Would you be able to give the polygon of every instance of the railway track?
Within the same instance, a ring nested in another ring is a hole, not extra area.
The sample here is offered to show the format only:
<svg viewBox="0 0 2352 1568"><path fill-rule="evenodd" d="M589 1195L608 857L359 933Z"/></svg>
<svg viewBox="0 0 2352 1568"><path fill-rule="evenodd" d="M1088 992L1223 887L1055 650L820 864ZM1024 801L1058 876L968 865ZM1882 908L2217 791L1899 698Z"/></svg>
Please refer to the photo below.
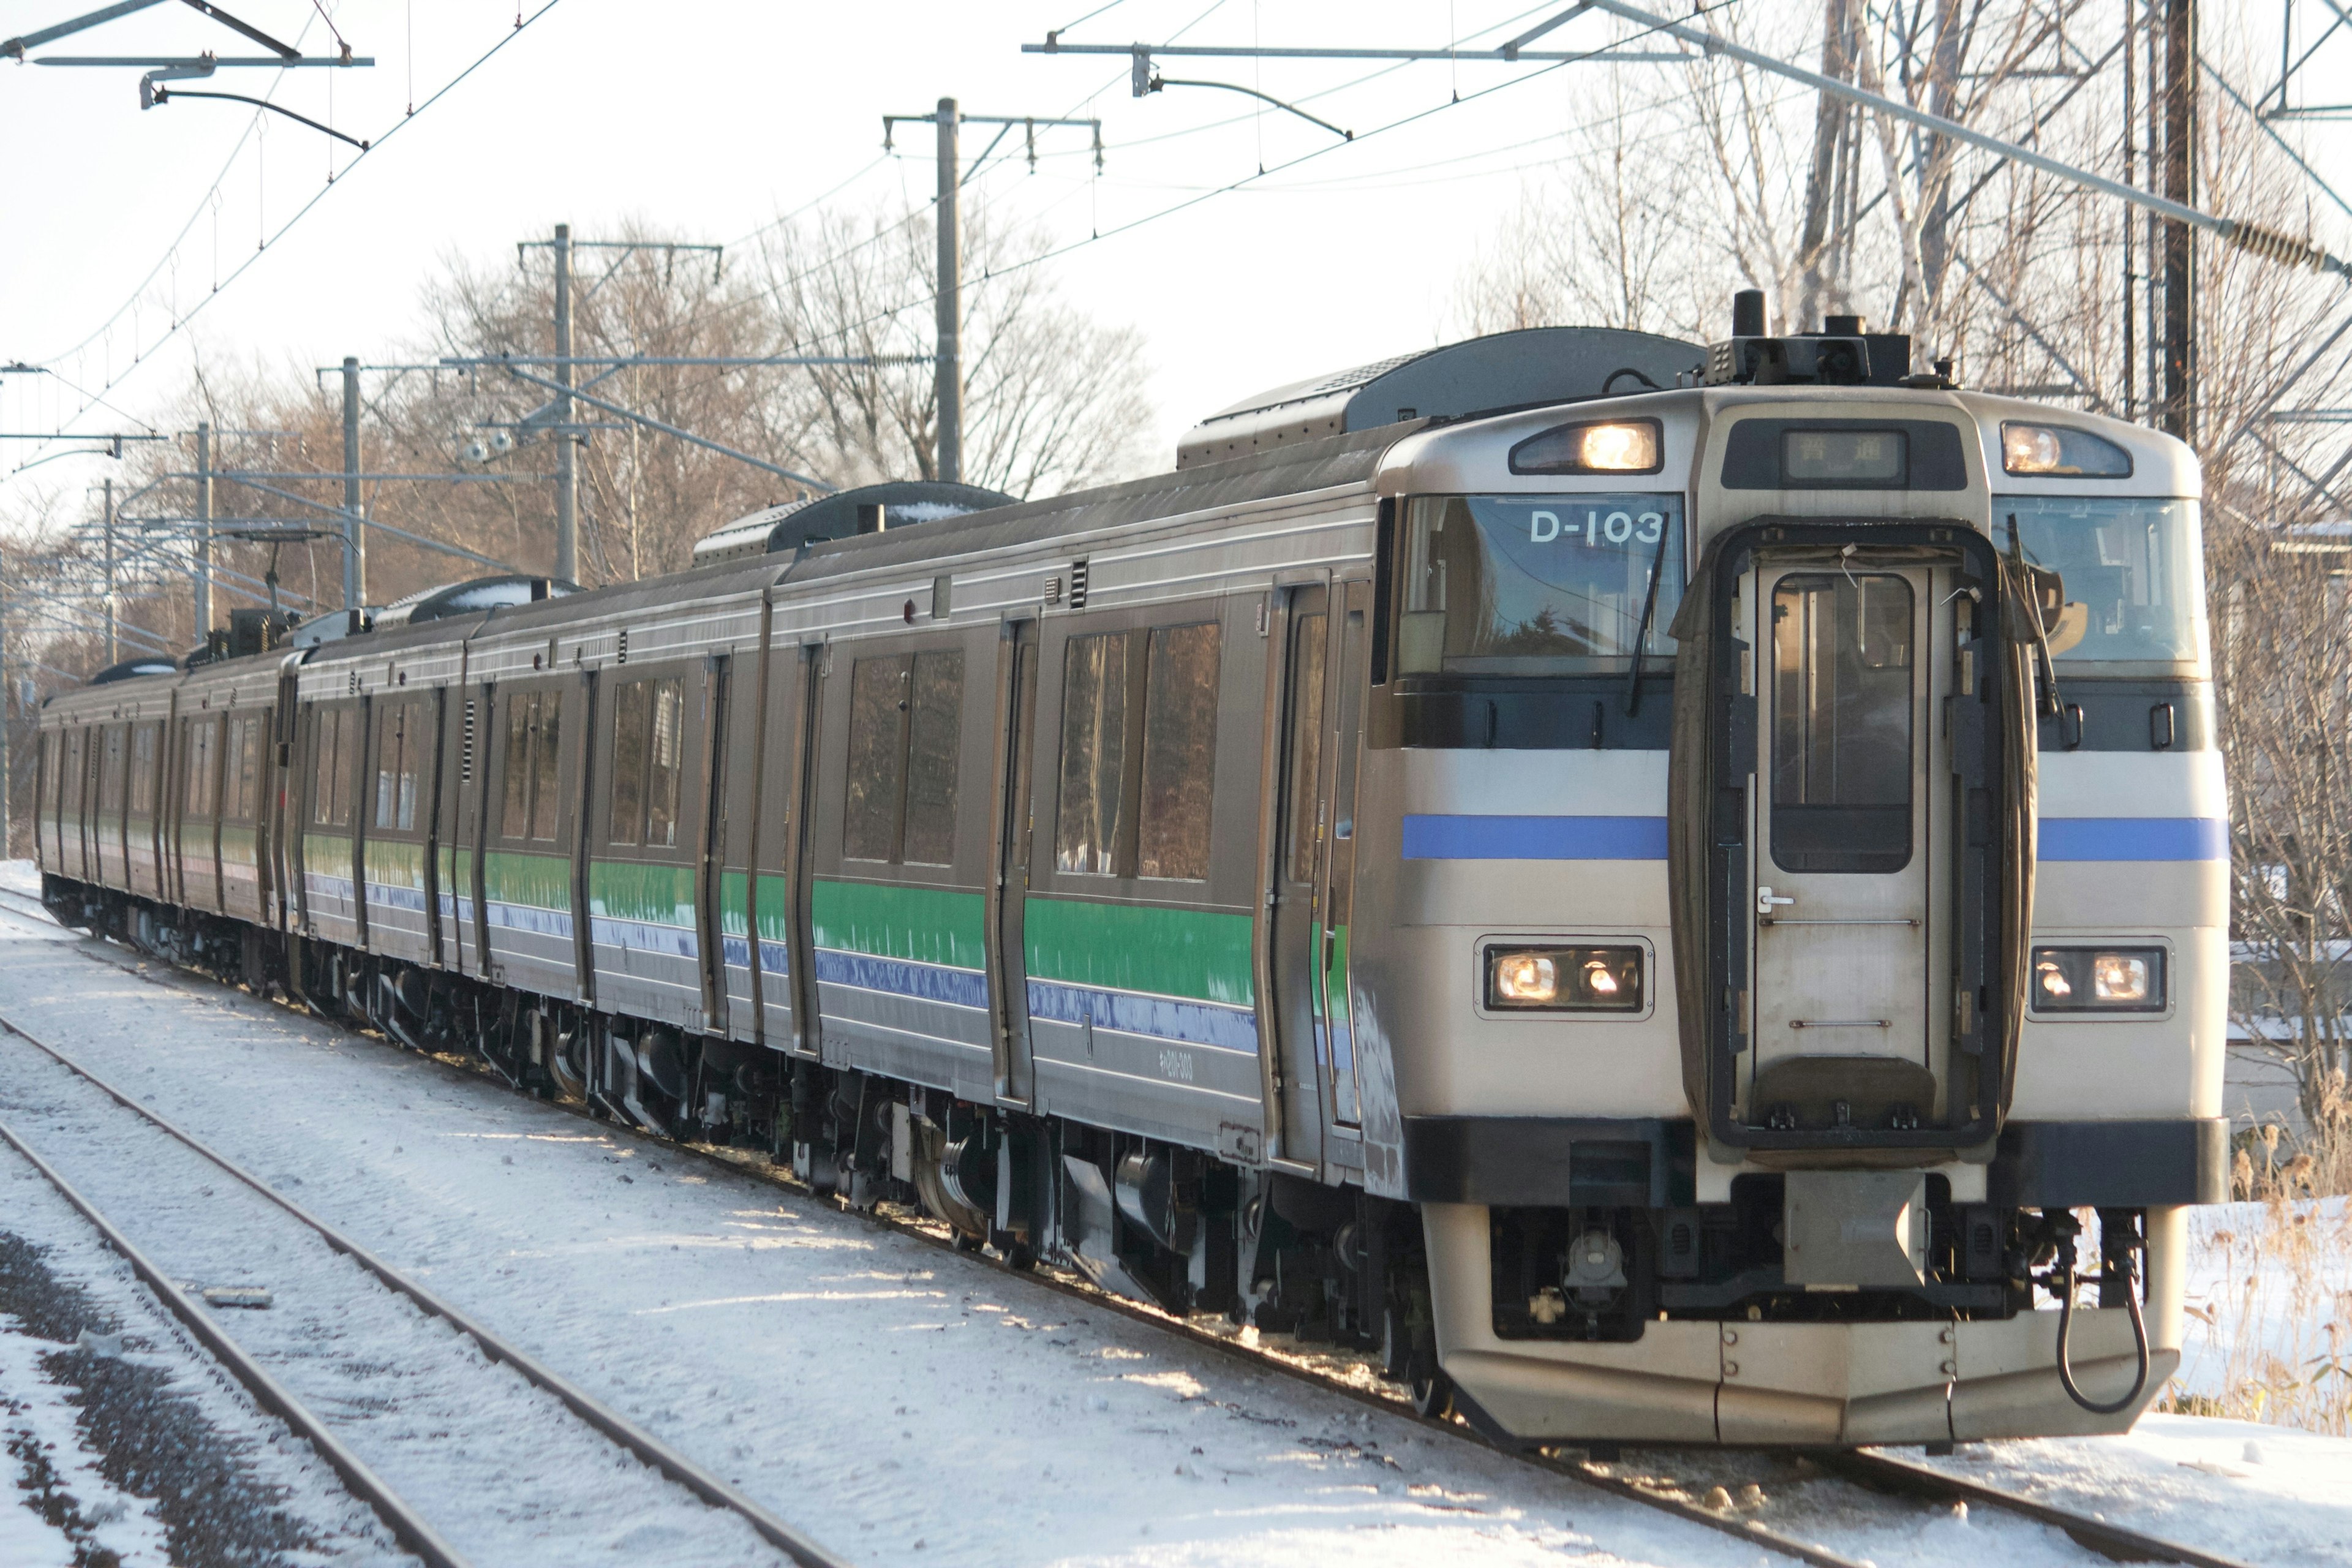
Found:
<svg viewBox="0 0 2352 1568"><path fill-rule="evenodd" d="M1633 1448L1604 1457L1569 1447L1531 1450L1500 1449L1464 1423L1419 1415L1401 1390L1381 1381L1370 1362L1349 1352L1299 1346L1184 1319L1102 1291L1076 1276L1039 1267L1019 1272L1033 1284L1240 1361L1322 1389L1454 1439L1507 1454L1521 1463L1733 1538L1782 1558L1822 1568L1876 1568L1870 1560L1809 1538L1825 1516L1896 1521L1986 1507L2059 1531L2101 1560L2179 1563L2190 1568L2252 1568L2245 1561L2159 1537L1879 1452ZM739 1151L677 1144L599 1118L594 1125L814 1198L820 1195L761 1158ZM911 1213L851 1211L865 1220L977 1266L1014 1273L1008 1264L956 1248L946 1228ZM79 951L152 984L175 990L198 974L174 970L172 979L114 959L87 939ZM37 899L0 888L0 912L57 925ZM432 1058L469 1079L495 1077L486 1066L446 1054ZM588 1121L585 1106L558 1103L558 1107ZM0 1027L33 1038L3 1016Z"/></svg>
<svg viewBox="0 0 2352 1568"><path fill-rule="evenodd" d="M350 1260L374 1288L444 1321L472 1342L484 1363L509 1367L605 1443L625 1452L709 1507L740 1519L759 1539L803 1568L845 1568L846 1560L835 1555L753 1500L375 1256L259 1177L238 1165L12 1019L0 1016L1 1026L140 1120L257 1194L334 1253ZM468 1560L425 1514L405 1499L268 1363L294 1358L258 1352L227 1331L220 1316L137 1243L17 1128L0 1119L0 1142L5 1142L79 1212L212 1356L268 1409L304 1437L403 1544L431 1568L470 1568ZM336 1321L368 1306L344 1302L331 1309Z"/></svg>

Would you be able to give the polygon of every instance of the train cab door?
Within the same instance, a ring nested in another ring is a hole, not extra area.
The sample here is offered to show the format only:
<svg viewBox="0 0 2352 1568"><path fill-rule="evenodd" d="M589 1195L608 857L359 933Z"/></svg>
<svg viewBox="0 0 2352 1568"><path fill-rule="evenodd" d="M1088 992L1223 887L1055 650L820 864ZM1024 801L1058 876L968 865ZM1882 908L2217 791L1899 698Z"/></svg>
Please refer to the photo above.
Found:
<svg viewBox="0 0 2352 1568"><path fill-rule="evenodd" d="M1034 1080L1029 1025L1024 917L1034 839L1035 693L1039 652L1037 622L1024 620L1005 624L1000 644L998 794L992 816L994 834L988 915L993 941L992 986L996 1088L1000 1101L1025 1106L1033 1102Z"/></svg>
<svg viewBox="0 0 2352 1568"><path fill-rule="evenodd" d="M1318 1062L1326 1069L1327 1111L1334 1127L1351 1131L1360 1122L1360 1097L1356 1075L1352 998L1349 977L1356 788L1367 680L1371 584L1360 582L1337 585L1333 591L1333 658L1330 787L1315 925L1311 937L1311 989Z"/></svg>
<svg viewBox="0 0 2352 1568"><path fill-rule="evenodd" d="M1331 591L1318 584L1290 589L1286 613L1279 619L1284 638L1273 840L1274 855L1267 901L1266 977L1269 994L1261 1019L1272 1027L1261 1048L1271 1047L1279 1157L1302 1163L1319 1163L1323 1156L1324 1085L1318 1047L1323 918L1333 756Z"/></svg>
<svg viewBox="0 0 2352 1568"><path fill-rule="evenodd" d="M1744 1093L1750 1122L1790 1130L1818 1125L1907 1131L1941 1116L1942 1040L1932 1021L1949 1011L1945 908L1950 794L1934 704L1948 679L1951 635L1934 636L1942 572L1916 564L1865 564L1867 557L1830 558L1818 552L1792 563L1763 555L1748 576L1758 728L1750 868L1753 916L1752 1075Z"/></svg>

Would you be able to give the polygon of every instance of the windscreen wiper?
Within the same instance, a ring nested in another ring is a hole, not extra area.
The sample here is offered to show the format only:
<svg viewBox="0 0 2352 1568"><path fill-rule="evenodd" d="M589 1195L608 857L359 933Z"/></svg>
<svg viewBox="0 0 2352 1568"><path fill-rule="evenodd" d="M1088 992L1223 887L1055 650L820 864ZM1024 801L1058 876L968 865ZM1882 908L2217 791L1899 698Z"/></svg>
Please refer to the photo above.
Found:
<svg viewBox="0 0 2352 1568"><path fill-rule="evenodd" d="M1643 607L1633 643L1632 662L1625 699L1625 712L1629 718L1638 713L1643 675L1643 652L1648 630L1653 621L1664 558L1673 536L1671 524L1662 524L1660 540L1649 576Z"/></svg>

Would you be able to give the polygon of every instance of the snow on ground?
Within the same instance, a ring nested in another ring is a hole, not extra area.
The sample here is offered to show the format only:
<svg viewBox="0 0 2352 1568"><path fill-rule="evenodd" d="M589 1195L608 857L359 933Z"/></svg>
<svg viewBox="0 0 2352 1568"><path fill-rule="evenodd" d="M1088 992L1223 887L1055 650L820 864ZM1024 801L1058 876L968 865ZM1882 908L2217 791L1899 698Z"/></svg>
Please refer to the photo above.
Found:
<svg viewBox="0 0 2352 1568"><path fill-rule="evenodd" d="M26 918L0 918L0 1009L188 1128L852 1560L863 1563L1227 1564L1626 1562L1750 1565L1758 1550L1244 1364L763 1183L608 1130L436 1064L154 966L144 980ZM2241 1429L2227 1423L2158 1417L2126 1440L1971 1447L1949 1462L1988 1478L2026 1475L2085 1492L2076 1504L2268 1564L2352 1563L2352 1447L2259 1427L2263 1463L2245 1463ZM1886 1563L2081 1563L2084 1554L2056 1532L1982 1509L1967 1519L1889 1506L1769 1522ZM510 1468L550 1522L542 1562L667 1561L687 1542L584 1533L601 1477L550 1469L520 1447ZM0 1360L0 1397L16 1389L11 1364ZM28 1048L0 1035L0 1064Z"/></svg>

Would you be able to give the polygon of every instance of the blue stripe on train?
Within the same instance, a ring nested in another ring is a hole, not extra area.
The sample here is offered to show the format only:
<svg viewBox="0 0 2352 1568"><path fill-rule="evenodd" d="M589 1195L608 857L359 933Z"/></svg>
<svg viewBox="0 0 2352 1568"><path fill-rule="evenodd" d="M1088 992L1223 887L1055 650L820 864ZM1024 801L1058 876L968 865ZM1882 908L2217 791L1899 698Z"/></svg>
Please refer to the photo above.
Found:
<svg viewBox="0 0 2352 1568"><path fill-rule="evenodd" d="M763 939L760 945L760 959L762 976L783 976L790 973L789 950L786 944ZM722 937L722 963L729 967L748 970L751 963L748 940L743 936L727 935Z"/></svg>
<svg viewBox="0 0 2352 1568"><path fill-rule="evenodd" d="M1408 815L1402 818L1402 856L1406 859L1661 860L1667 857L1667 819L1660 816L1507 816Z"/></svg>
<svg viewBox="0 0 2352 1568"><path fill-rule="evenodd" d="M1097 989L1033 979L1027 984L1031 1016L1076 1024L1091 1017L1094 1026L1255 1055L1259 1046L1256 1019L1254 1010L1176 998Z"/></svg>
<svg viewBox="0 0 2352 1568"><path fill-rule="evenodd" d="M973 1008L984 1008L988 1002L985 972L880 957L821 947L814 951L814 972L818 982Z"/></svg>
<svg viewBox="0 0 2352 1568"><path fill-rule="evenodd" d="M593 915L591 922L592 941L597 944L646 952L689 960L698 955L698 942L693 929L667 924Z"/></svg>
<svg viewBox="0 0 2352 1568"><path fill-rule="evenodd" d="M2227 819L2209 817L2159 818L2042 817L2038 827L2038 860L2044 862L2182 862L2228 860L2230 854Z"/></svg>
<svg viewBox="0 0 2352 1568"><path fill-rule="evenodd" d="M1664 817L1416 815L1402 818L1402 855L1404 859L1659 860L1666 858L1667 821ZM2228 825L2223 818L2043 817L2039 824L2039 861L2188 862L2229 858Z"/></svg>
<svg viewBox="0 0 2352 1568"><path fill-rule="evenodd" d="M487 921L490 926L569 940L573 934L572 916L567 911L490 900L486 903Z"/></svg>

